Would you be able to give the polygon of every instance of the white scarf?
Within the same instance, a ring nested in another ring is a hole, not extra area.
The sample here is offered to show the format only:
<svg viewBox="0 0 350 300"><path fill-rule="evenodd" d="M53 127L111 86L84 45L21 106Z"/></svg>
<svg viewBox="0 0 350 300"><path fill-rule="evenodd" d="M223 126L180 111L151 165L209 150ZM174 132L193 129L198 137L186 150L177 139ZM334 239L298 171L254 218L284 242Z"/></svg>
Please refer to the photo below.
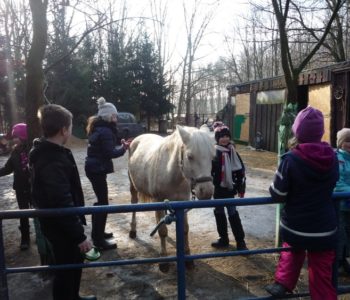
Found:
<svg viewBox="0 0 350 300"><path fill-rule="evenodd" d="M232 172L242 169L242 165L240 161L233 145L231 145L227 148L219 145L215 145L215 148L220 151L221 151L222 155L221 159L222 163L221 168L221 179L220 186L231 190L233 189L233 185ZM231 155L229 153L230 151Z"/></svg>

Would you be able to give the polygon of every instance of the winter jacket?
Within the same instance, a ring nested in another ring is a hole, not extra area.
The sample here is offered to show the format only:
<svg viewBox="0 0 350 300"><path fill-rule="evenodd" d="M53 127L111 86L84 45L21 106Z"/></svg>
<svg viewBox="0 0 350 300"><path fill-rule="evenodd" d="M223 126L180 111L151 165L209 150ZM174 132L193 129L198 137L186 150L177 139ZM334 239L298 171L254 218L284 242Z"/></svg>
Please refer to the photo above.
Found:
<svg viewBox="0 0 350 300"><path fill-rule="evenodd" d="M30 191L30 177L28 167L28 148L26 144L20 144L22 145L17 145L11 153L9 158L5 164L0 170L0 177L13 173L13 190Z"/></svg>
<svg viewBox="0 0 350 300"><path fill-rule="evenodd" d="M85 171L87 175L92 174L106 174L114 172L112 158L116 158L122 156L126 151L123 146L117 147L117 135L116 127L114 123L108 122L102 120L98 120L94 125L94 127L88 138L88 142L87 155L85 162Z"/></svg>
<svg viewBox="0 0 350 300"><path fill-rule="evenodd" d="M233 191L228 189L220 186L221 181L222 163L222 151L216 149L216 154L212 162L212 167L211 174L213 178L214 190L214 198L232 198L238 193L245 193L245 168L243 162L241 158L237 152L236 153L242 165L242 169L232 172L232 176L234 187ZM231 159L230 151L228 152L230 156Z"/></svg>
<svg viewBox="0 0 350 300"><path fill-rule="evenodd" d="M270 192L273 200L285 203L280 224L281 227L282 239L294 247L311 250L326 250L335 249L336 244L337 222L336 212L334 204L331 198L334 187L339 177L338 162L335 154L332 148L326 143L306 143L299 145L293 150L282 156L281 161L273 182L270 187Z"/></svg>
<svg viewBox="0 0 350 300"><path fill-rule="evenodd" d="M32 149L29 154L29 158L30 170L32 178L32 198L34 206L41 209L50 208L68 208L84 206L84 198L78 171L74 158L71 151L64 147L48 141L43 138L34 140ZM84 232L83 224L86 224L84 216L72 215L67 216L51 217L40 217L39 219L42 230L47 237L63 236L71 242L78 245L86 239Z"/></svg>
<svg viewBox="0 0 350 300"><path fill-rule="evenodd" d="M335 192L350 192L350 153L339 148L336 152L338 158L339 166L339 179L336 185ZM340 203L340 209L343 210L350 211L350 199L348 200L342 200Z"/></svg>

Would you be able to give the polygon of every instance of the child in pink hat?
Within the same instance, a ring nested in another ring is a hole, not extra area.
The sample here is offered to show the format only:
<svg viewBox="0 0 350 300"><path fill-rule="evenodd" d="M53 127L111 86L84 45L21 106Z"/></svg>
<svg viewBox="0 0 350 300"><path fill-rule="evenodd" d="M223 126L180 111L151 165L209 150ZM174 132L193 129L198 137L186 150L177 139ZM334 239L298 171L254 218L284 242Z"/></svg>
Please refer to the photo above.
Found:
<svg viewBox="0 0 350 300"><path fill-rule="evenodd" d="M308 261L309 285L310 295L313 300L337 300L336 290L332 282L332 274L336 251L337 239L337 221L336 210L332 198L332 193L339 176L338 161L334 152L328 143L321 141L324 131L324 121L322 112L310 106L299 112L294 122L292 129L296 141L292 149L281 157L281 161L270 189L271 196L275 202L284 203L280 224L283 247L292 247L292 251L282 251L275 274L275 282L265 287L266 291L278 298L292 292L296 286L306 256Z"/></svg>
<svg viewBox="0 0 350 300"><path fill-rule="evenodd" d="M0 177L13 173L13 189L15 190L17 202L20 209L28 209L30 206L30 189L28 165L28 153L29 151L27 143L27 125L24 123L17 123L12 128L12 138L14 145L14 147L7 161L4 166L0 168ZM29 221L27 217L22 217L20 220L20 228L21 235L20 250L26 250L29 248L30 240Z"/></svg>

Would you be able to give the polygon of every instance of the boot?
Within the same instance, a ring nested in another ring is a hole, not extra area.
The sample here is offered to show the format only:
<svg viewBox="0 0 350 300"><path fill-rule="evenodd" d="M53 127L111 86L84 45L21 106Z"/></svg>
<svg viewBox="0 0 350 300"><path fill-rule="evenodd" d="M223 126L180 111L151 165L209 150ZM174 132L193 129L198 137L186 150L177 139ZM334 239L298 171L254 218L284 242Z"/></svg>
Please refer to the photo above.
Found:
<svg viewBox="0 0 350 300"><path fill-rule="evenodd" d="M229 220L232 230L234 236L236 241L236 249L240 251L243 250L248 250L244 238L245 240L245 235L241 222L238 211L237 210L233 216L229 216Z"/></svg>
<svg viewBox="0 0 350 300"><path fill-rule="evenodd" d="M21 234L20 250L24 251L25 250L29 249L30 240L30 236L29 225L25 227L23 226L21 226L19 227Z"/></svg>
<svg viewBox="0 0 350 300"><path fill-rule="evenodd" d="M215 248L224 248L229 246L229 241L227 227L227 222L226 215L224 214L219 214L214 212L215 219L216 221L217 231L219 235L219 239L215 242L214 242L210 245Z"/></svg>
<svg viewBox="0 0 350 300"><path fill-rule="evenodd" d="M114 236L112 232L109 233L105 232L104 233L104 238L106 239L110 239L114 237L112 236Z"/></svg>
<svg viewBox="0 0 350 300"><path fill-rule="evenodd" d="M265 290L269 293L274 297L284 297L289 291L281 284L277 282L274 283L266 286L265 285Z"/></svg>
<svg viewBox="0 0 350 300"><path fill-rule="evenodd" d="M117 248L117 244L106 240L105 237L105 231L104 233L107 216L107 214L103 213L99 213L92 216L92 239L94 243L94 246L100 250L108 250Z"/></svg>

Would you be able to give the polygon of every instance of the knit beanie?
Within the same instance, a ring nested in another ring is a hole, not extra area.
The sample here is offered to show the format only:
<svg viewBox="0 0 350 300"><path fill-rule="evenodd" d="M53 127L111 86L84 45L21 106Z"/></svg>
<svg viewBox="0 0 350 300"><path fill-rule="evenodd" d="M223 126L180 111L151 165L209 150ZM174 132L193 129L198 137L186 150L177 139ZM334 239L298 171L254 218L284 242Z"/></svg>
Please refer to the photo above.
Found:
<svg viewBox="0 0 350 300"><path fill-rule="evenodd" d="M215 121L212 126L215 131L215 128L223 126L225 126L223 122L219 121Z"/></svg>
<svg viewBox="0 0 350 300"><path fill-rule="evenodd" d="M230 140L231 139L231 135L230 131L228 127L224 125L220 126L218 126L214 129L215 137L216 142L218 143L220 138L224 136L229 136Z"/></svg>
<svg viewBox="0 0 350 300"><path fill-rule="evenodd" d="M112 103L106 102L105 98L101 97L97 100L98 108L98 114L96 114L100 117L110 116L114 114L116 115L117 114L117 110L115 106Z"/></svg>
<svg viewBox="0 0 350 300"><path fill-rule="evenodd" d="M346 142L344 141L350 142L350 128L344 128L337 132L337 148L341 148L343 143Z"/></svg>
<svg viewBox="0 0 350 300"><path fill-rule="evenodd" d="M16 137L24 141L28 140L27 139L27 125L24 123L17 123L19 124L15 124L12 128L12 137L14 138Z"/></svg>
<svg viewBox="0 0 350 300"><path fill-rule="evenodd" d="M300 143L312 143L321 142L321 139L324 133L324 120L322 112L310 106L300 111L296 117L293 124L292 129L294 135Z"/></svg>

